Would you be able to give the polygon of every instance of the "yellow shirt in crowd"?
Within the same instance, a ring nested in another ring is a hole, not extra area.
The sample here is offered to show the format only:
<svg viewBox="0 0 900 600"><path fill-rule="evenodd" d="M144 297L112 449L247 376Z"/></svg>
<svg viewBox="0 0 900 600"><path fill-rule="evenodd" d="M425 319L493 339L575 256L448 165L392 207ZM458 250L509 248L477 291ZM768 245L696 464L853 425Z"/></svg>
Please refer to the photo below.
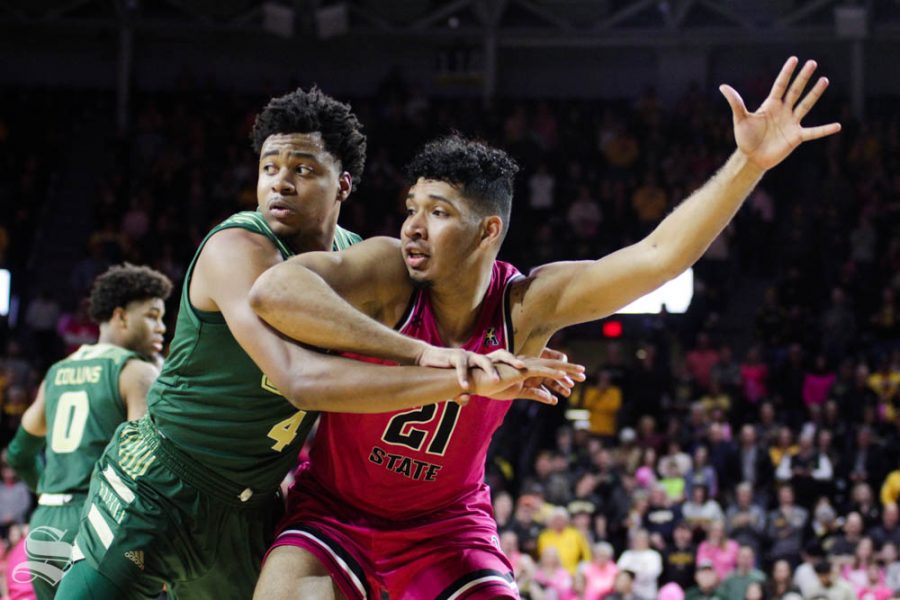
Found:
<svg viewBox="0 0 900 600"><path fill-rule="evenodd" d="M582 533L572 526L567 526L559 533L551 529L546 529L539 534L537 542L538 557L542 554L544 549L548 547L555 547L558 552L562 566L574 575L580 561L591 561L591 551L587 540Z"/></svg>

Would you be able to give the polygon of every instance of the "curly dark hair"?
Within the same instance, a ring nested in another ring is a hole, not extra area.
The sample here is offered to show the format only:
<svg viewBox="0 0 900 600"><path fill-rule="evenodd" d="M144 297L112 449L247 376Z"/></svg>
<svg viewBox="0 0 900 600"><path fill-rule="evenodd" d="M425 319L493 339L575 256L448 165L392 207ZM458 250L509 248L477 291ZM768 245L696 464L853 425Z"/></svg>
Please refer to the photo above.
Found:
<svg viewBox="0 0 900 600"><path fill-rule="evenodd" d="M504 225L504 235L508 228L513 194L513 180L520 167L506 152L479 141L467 139L455 133L428 143L406 167L406 174L411 184L420 178L442 181L458 187L462 195L473 202L473 206L478 213L484 215L500 215Z"/></svg>
<svg viewBox="0 0 900 600"><path fill-rule="evenodd" d="M348 104L342 103L322 92L319 88L315 86L307 92L300 88L290 93L272 99L256 117L251 136L254 151L258 154L267 138L275 134L308 133L319 132L324 142L325 149L341 163L342 169L351 174L354 184L361 180L366 158L366 136L361 132L362 126Z"/></svg>
<svg viewBox="0 0 900 600"><path fill-rule="evenodd" d="M92 320L99 324L108 321L117 307L125 308L131 302L155 298L168 299L173 287L171 280L163 274L146 266L138 266L127 263L111 267L96 278L93 284L89 300L89 314Z"/></svg>

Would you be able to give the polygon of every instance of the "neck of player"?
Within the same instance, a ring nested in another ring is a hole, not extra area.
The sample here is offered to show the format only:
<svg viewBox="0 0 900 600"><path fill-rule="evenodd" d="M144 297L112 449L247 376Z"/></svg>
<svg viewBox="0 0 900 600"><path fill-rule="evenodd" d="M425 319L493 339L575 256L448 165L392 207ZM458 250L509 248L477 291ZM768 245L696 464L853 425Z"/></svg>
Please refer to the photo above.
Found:
<svg viewBox="0 0 900 600"><path fill-rule="evenodd" d="M471 336L479 315L481 306L491 281L493 258L488 262L486 257L481 261L487 264L470 264L456 270L454 275L441 281L435 281L430 292L432 306L435 313L442 338L448 347L461 347Z"/></svg>
<svg viewBox="0 0 900 600"><path fill-rule="evenodd" d="M334 239L336 228L336 216L335 221L327 223L320 227L301 232L288 239L287 240L292 250L298 255L308 252L319 251L331 251L333 247Z"/></svg>

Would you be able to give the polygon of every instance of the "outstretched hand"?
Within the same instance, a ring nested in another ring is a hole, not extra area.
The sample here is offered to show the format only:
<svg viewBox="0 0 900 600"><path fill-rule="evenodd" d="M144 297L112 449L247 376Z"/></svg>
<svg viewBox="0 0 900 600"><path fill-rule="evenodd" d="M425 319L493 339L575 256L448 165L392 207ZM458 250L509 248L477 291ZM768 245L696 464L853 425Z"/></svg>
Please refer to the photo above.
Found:
<svg viewBox="0 0 900 600"><path fill-rule="evenodd" d="M800 100L802 94L817 66L816 62L811 60L806 62L795 79L791 79L798 62L797 57L790 57L785 63L774 83L769 95L755 112L748 111L741 96L731 86L724 84L719 88L731 107L734 125L735 139L738 147L754 165L765 171L777 165L803 142L813 140L837 133L841 128L839 123L804 128L800 122L817 102L828 85L828 78L820 77L810 91Z"/></svg>
<svg viewBox="0 0 900 600"><path fill-rule="evenodd" d="M525 368L516 369L504 363L496 363L500 378L499 382L479 377L480 373L476 374L476 393L498 400L528 399L548 404L556 404L557 399L548 387L552 387L554 391L567 396L576 381L584 381L584 366L553 358L529 358L520 358Z"/></svg>

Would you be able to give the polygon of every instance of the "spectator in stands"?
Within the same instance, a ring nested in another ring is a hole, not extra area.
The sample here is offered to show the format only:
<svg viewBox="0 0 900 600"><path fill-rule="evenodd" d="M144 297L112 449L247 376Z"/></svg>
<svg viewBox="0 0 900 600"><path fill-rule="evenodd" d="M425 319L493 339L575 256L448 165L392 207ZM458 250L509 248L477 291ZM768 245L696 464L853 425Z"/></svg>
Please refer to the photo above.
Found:
<svg viewBox="0 0 900 600"><path fill-rule="evenodd" d="M898 545L887 541L882 548L880 554L880 559L884 565L885 571L885 583L889 588L895 592L900 591L900 560L898 560Z"/></svg>
<svg viewBox="0 0 900 600"><path fill-rule="evenodd" d="M850 584L843 580L834 573L831 565L828 561L822 560L816 564L815 569L817 576L817 582L808 595L804 595L804 598L815 598L820 597L829 600L857 600L857 595Z"/></svg>
<svg viewBox="0 0 900 600"><path fill-rule="evenodd" d="M822 406L825 402L836 379L836 374L828 369L826 357L821 354L816 356L812 369L805 374L802 393L803 400L807 407L818 406Z"/></svg>
<svg viewBox="0 0 900 600"><path fill-rule="evenodd" d="M749 546L757 555L762 548L763 536L765 529L765 514L761 506L753 502L753 486L748 482L742 482L735 487L735 500L728 508L725 515L726 531L729 537L742 546Z"/></svg>
<svg viewBox="0 0 900 600"><path fill-rule="evenodd" d="M658 579L662 572L662 560L660 554L649 546L649 535L644 529L635 529L630 534L630 548L622 553L617 561L617 565L620 571L631 571L634 575L634 593L641 598L656 598L658 587Z"/></svg>
<svg viewBox="0 0 900 600"><path fill-rule="evenodd" d="M689 498L693 496L692 490L694 486L702 486L706 487L707 495L715 498L718 494L718 477L714 468L708 463L709 457L709 452L706 446L702 445L698 445L694 450L692 467L686 477L686 493Z"/></svg>
<svg viewBox="0 0 900 600"><path fill-rule="evenodd" d="M741 386L744 400L755 405L761 402L768 394L768 366L761 359L761 353L758 346L753 346L746 353L744 362L740 365Z"/></svg>
<svg viewBox="0 0 900 600"><path fill-rule="evenodd" d="M826 552L830 552L833 545L841 536L841 523L838 519L836 511L828 498L823 496L819 498L813 513L812 523L811 527L815 542L821 546Z"/></svg>
<svg viewBox="0 0 900 600"><path fill-rule="evenodd" d="M717 589L720 580L711 562L708 560L704 561L698 561L695 577L696 585L687 590L685 594L685 600L728 600L728 597Z"/></svg>
<svg viewBox="0 0 900 600"><path fill-rule="evenodd" d="M17 524L21 525L27 522L27 516L32 504L32 498L25 484L18 480L13 469L6 465L4 452L2 463L2 483L0 483L0 539L5 538L11 526Z"/></svg>
<svg viewBox="0 0 900 600"><path fill-rule="evenodd" d="M615 562L613 548L608 542L599 542L592 547L593 560L580 564L576 578L576 590L580 593L579 600L601 600L614 591L616 577L618 573L618 568Z"/></svg>
<svg viewBox="0 0 900 600"><path fill-rule="evenodd" d="M641 526L649 533L652 547L662 552L672 542L675 525L681 521L682 515L681 505L671 501L664 487L660 484L656 484L650 489L649 502L646 512L644 513Z"/></svg>
<svg viewBox="0 0 900 600"><path fill-rule="evenodd" d="M561 564L558 548L554 546L546 546L540 553L540 560L534 575L534 580L543 587L547 594L558 600L575 600L574 583L573 574Z"/></svg>
<svg viewBox="0 0 900 600"><path fill-rule="evenodd" d="M896 503L889 503L882 506L881 523L873 527L870 531L870 535L877 547L881 548L885 543L893 543L895 546L900 545L900 510Z"/></svg>
<svg viewBox="0 0 900 600"><path fill-rule="evenodd" d="M777 437L774 444L769 449L769 454L773 468L776 469L781 465L785 457L794 455L798 450L798 446L793 443L793 433L789 427L781 426L777 432Z"/></svg>
<svg viewBox="0 0 900 600"><path fill-rule="evenodd" d="M880 498L883 505L891 503L896 504L900 501L900 457L896 458L897 463L895 469L889 473L885 479L883 484L880 489Z"/></svg>
<svg viewBox="0 0 900 600"><path fill-rule="evenodd" d="M863 586L857 590L858 598L865 600L889 600L893 594L893 590L886 585L882 568L877 562L871 562L866 569L866 580Z"/></svg>
<svg viewBox="0 0 900 600"><path fill-rule="evenodd" d="M723 520L711 521L706 530L706 539L699 545L697 553L697 562L699 566L705 561L709 561L715 570L720 582L728 577L736 567L739 550L738 544L733 540L728 539L726 535Z"/></svg>
<svg viewBox="0 0 900 600"><path fill-rule="evenodd" d="M615 439L619 412L622 406L622 389L613 384L610 373L604 369L597 373L594 384L584 384L581 389L580 398L574 399L573 404L583 407L589 411L590 430L591 434L608 443Z"/></svg>
<svg viewBox="0 0 900 600"><path fill-rule="evenodd" d="M769 553L769 560L773 562L783 558L793 565L799 564L800 558L800 552L803 547L805 529L808 523L809 515L806 509L795 504L793 489L788 485L782 485L777 491L778 507L769 513L767 520L766 536L771 542Z"/></svg>
<svg viewBox="0 0 900 600"><path fill-rule="evenodd" d="M591 194L590 189L587 185L580 185L577 195L568 209L566 217L569 227L577 239L592 242L596 239L603 217L600 207Z"/></svg>
<svg viewBox="0 0 900 600"><path fill-rule="evenodd" d="M768 581L766 587L767 597L771 600L784 600L790 594L799 594L799 588L793 583L792 578L791 566L786 560L778 560L773 564L771 577ZM815 580L815 575L813 571L813 577Z"/></svg>
<svg viewBox="0 0 900 600"><path fill-rule="evenodd" d="M880 522L881 514L880 507L873 494L872 489L868 483L861 482L854 485L851 491L851 502L849 510L859 513L863 521L863 528L867 529L876 525Z"/></svg>
<svg viewBox="0 0 900 600"><path fill-rule="evenodd" d="M515 572L516 580L516 584L522 600L547 600L545 588L535 578L537 567L531 557L527 554L523 554L519 562L519 569Z"/></svg>
<svg viewBox="0 0 900 600"><path fill-rule="evenodd" d="M854 591L858 592L867 585L868 577L867 572L870 565L875 564L877 559L871 538L863 536L855 547L853 556L847 561L845 557L839 556L831 556L831 562L839 568L841 577L852 585Z"/></svg>
<svg viewBox="0 0 900 600"><path fill-rule="evenodd" d="M645 596L641 594L635 589L636 579L636 574L630 570L624 569L620 569L615 579L614 592L606 597L606 600L650 600L656 596Z"/></svg>
<svg viewBox="0 0 900 600"><path fill-rule="evenodd" d="M551 547L556 548L556 557L560 563L571 575L575 574L579 562L589 560L591 557L589 545L583 534L570 524L570 516L566 508L558 507L551 512L547 527L539 534L537 542L537 554L542 557L541 565L545 564L543 559L546 548Z"/></svg>
<svg viewBox="0 0 900 600"><path fill-rule="evenodd" d="M732 486L739 482L745 482L756 489L759 498L764 501L767 488L773 479L773 471L772 464L763 447L758 443L756 428L751 424L745 424L740 431L738 444L731 454L726 472L728 476L728 483Z"/></svg>
<svg viewBox="0 0 900 600"><path fill-rule="evenodd" d="M715 364L719 362L719 353L711 344L710 336L706 332L702 332L697 335L696 346L687 353L685 360L686 367L691 378L694 384L700 391L706 391L709 387L711 370Z"/></svg>
<svg viewBox="0 0 900 600"><path fill-rule="evenodd" d="M690 498L682 505L682 511L685 520L691 527L695 533L708 529L711 524L715 522L722 522L724 519L724 514L718 502L708 496L708 491L705 485L699 484L692 486Z"/></svg>
<svg viewBox="0 0 900 600"><path fill-rule="evenodd" d="M541 524L537 522L536 517L540 512L543 501L541 496L533 493L523 493L517 500L514 516L510 528L518 537L520 548L528 554L535 554L537 550L537 540L542 530ZM530 491L534 492L534 486Z"/></svg>
<svg viewBox="0 0 900 600"><path fill-rule="evenodd" d="M738 553L736 569L722 582L720 590L726 598L744 598L747 588L753 583L764 583L766 579L765 573L756 568L755 563L756 558L753 549L748 546L741 546Z"/></svg>
<svg viewBox="0 0 900 600"><path fill-rule="evenodd" d="M883 454L875 442L871 427L863 426L858 429L856 437L856 443L851 452L846 457L842 466L843 476L853 485L860 483L866 483L870 486L878 485L883 479L885 472L885 464Z"/></svg>
<svg viewBox="0 0 900 600"><path fill-rule="evenodd" d="M675 582L684 590L693 585L693 579L696 566L696 548L693 542L693 532L686 522L679 522L674 529L672 544L667 545L663 553L664 572L660 581L665 583Z"/></svg>
<svg viewBox="0 0 900 600"><path fill-rule="evenodd" d="M809 510L819 495L828 493L833 477L833 468L828 456L819 453L814 444L815 436L814 431L806 431L801 434L796 453L783 456L774 476L781 482L789 482L795 491L798 504Z"/></svg>
<svg viewBox="0 0 900 600"><path fill-rule="evenodd" d="M514 504L511 496L508 492L502 491L495 494L492 502L493 506L494 518L497 524L498 531L503 531L511 527Z"/></svg>
<svg viewBox="0 0 900 600"><path fill-rule="evenodd" d="M804 549L802 555L802 562L795 570L792 580L793 584L800 592L804 598L811 597L816 589L819 587L819 581L816 566L826 560L822 548L812 541ZM790 568L790 563L785 560L780 560L775 563L782 562L788 564L788 571Z"/></svg>

